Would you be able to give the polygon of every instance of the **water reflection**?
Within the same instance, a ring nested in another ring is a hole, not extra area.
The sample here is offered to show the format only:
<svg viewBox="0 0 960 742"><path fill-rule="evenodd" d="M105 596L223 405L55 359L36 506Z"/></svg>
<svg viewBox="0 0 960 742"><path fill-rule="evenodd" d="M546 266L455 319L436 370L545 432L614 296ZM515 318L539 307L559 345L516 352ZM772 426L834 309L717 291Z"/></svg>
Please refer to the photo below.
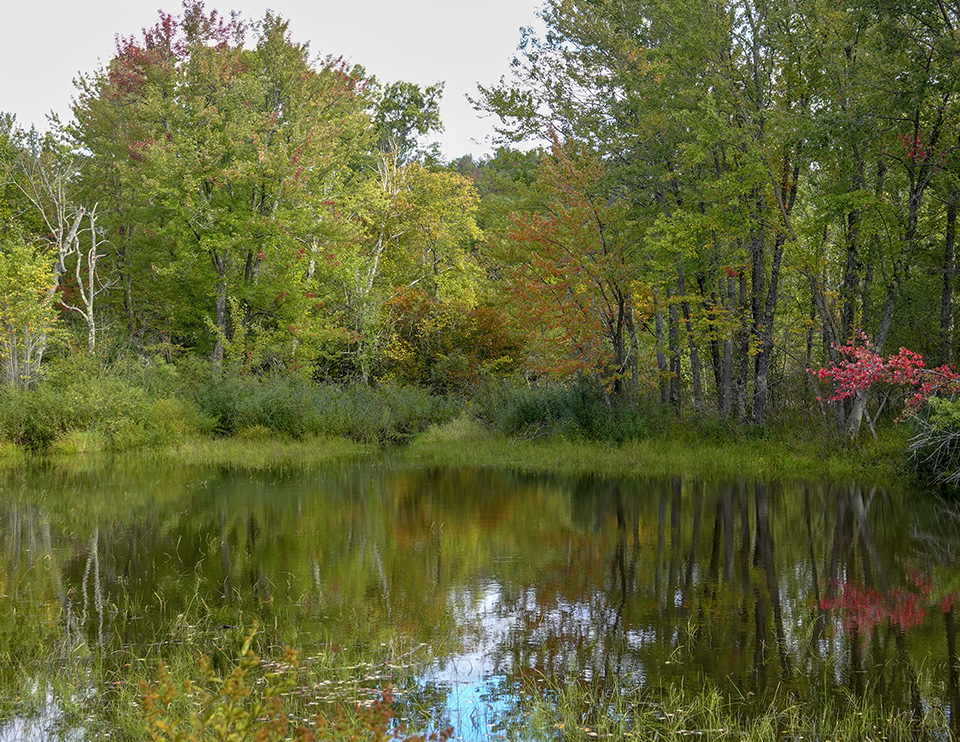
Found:
<svg viewBox="0 0 960 742"><path fill-rule="evenodd" d="M760 703L773 692L787 689L800 700L871 692L915 715L931 704L942 705L956 732L960 730L960 665L957 648L958 530L956 513L920 493L782 483L537 478L474 470L397 471L373 461L310 472L151 471L133 468L98 472L28 472L8 475L0 508L0 715L9 730L70 687L105 698L96 711L60 725L107 730L119 711L111 706L111 689L136 667L189 645L215 653L236 642L255 618L275 645L291 640L308 656L342 653L381 660L392 647L429 647L434 659L424 665L413 690L418 704L450 719L465 739L498 738L521 701L522 687L588 683L601 696L616 685L710 684ZM940 684L923 683L921 670L940 676ZM25 677L38 680L35 694L24 690Z"/></svg>

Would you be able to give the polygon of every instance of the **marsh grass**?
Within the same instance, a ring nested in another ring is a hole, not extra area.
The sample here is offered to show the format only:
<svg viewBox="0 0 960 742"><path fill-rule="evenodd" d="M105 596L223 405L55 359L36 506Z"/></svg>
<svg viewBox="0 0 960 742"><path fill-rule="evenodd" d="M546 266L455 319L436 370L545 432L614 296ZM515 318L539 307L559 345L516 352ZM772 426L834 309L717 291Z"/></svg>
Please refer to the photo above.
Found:
<svg viewBox="0 0 960 742"><path fill-rule="evenodd" d="M320 436L300 440L271 436L259 429L248 429L248 433L232 438L194 438L163 449L158 449L149 453L150 457L159 461L168 461L185 466L217 466L241 469L259 469L283 467L305 467L365 456L375 451L377 447L343 438Z"/></svg>
<svg viewBox="0 0 960 742"><path fill-rule="evenodd" d="M552 437L532 440L495 434L469 418L461 417L445 425L433 427L399 452L396 460L407 465L478 466L507 469L529 473L552 473L569 475L640 476L656 477L681 475L712 479L744 477L807 479L842 481L855 478L859 480L890 481L908 476L905 461L906 439L900 430L883 430L877 439L864 440L848 446L834 440L806 436L802 430L779 431L752 437L734 436L728 441L678 425L657 436L616 444Z"/></svg>
<svg viewBox="0 0 960 742"><path fill-rule="evenodd" d="M690 739L747 742L769 742L773 740L808 740L913 741L919 739L952 739L947 719L941 707L927 706L920 717L903 708L885 708L879 695L874 699L866 695L858 697L848 693L812 700L801 700L795 693L782 690L765 699L746 696L728 696L716 688L707 687L695 690L683 687L609 687L602 691L583 683L570 683L557 687L525 687L517 716L518 722L510 730L510 738L530 740L584 740L605 739L646 741Z"/></svg>
<svg viewBox="0 0 960 742"><path fill-rule="evenodd" d="M435 706L418 699L417 675L433 655L425 645L398 639L370 647L345 639L346 645L328 642L299 657L288 647L297 637L296 627L278 625L258 633L223 623L225 616L197 605L153 642L134 648L107 638L107 643L51 641L44 654L34 649L27 661L9 645L0 650L4 693L0 694L0 733L14 728L36 730L41 739L233 740L248 739L276 740L299 739L407 739L394 719L396 707L411 728L434 730ZM319 733L324 729L337 732L333 737ZM311 733L297 736L297 726ZM113 632L124 634L122 625Z"/></svg>

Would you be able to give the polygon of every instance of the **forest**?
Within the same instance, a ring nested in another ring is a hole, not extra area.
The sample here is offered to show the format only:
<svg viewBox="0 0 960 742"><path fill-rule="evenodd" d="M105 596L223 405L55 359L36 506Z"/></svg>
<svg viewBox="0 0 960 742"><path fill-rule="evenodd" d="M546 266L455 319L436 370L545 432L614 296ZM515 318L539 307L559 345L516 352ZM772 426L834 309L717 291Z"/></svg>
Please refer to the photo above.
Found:
<svg viewBox="0 0 960 742"><path fill-rule="evenodd" d="M0 414L4 451L130 450L194 436L337 435L377 442L403 441L432 425L467 415L508 436L622 441L655 435L676 421L705 435L737 437L785 427L830 444L869 439L895 426L916 463L944 482L957 478L960 434L956 337L957 217L960 200L960 5L922 0L858 0L842 5L815 0L672 0L548 0L540 11L546 33L523 32L510 75L477 90L474 107L498 121L503 145L489 156L444 160L430 137L439 130L442 86L384 81L365 69L291 41L291 22L272 14L249 20L187 0L176 14L161 12L155 25L119 40L110 62L77 78L71 118L44 132L20 128L12 111L0 120L0 352L3 362Z"/></svg>

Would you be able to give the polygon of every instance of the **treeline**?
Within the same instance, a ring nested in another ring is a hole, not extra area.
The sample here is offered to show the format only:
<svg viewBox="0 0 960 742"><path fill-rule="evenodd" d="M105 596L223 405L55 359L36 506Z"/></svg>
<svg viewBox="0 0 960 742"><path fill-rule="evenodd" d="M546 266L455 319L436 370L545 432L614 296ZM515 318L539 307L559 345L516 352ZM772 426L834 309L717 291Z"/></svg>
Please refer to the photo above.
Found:
<svg viewBox="0 0 960 742"><path fill-rule="evenodd" d="M44 386L45 367L89 369L148 367L180 368L182 398L202 407L199 385L290 384L309 389L348 384L476 396L496 418L490 394L513 395L498 384L526 385L543 409L530 422L606 416L622 421L614 438L643 433L642 410L667 410L738 426L794 417L851 436L889 405L866 387L838 403L808 369L841 363L844 345L865 345L876 355L904 345L938 363L953 363L960 124L958 4L861 1L841 8L815 0L582 3L549 0L541 11L547 34L525 32L511 77L478 92L477 108L498 116L507 139L541 144L541 150L501 148L492 157L443 163L429 137L438 129L441 85L386 84L340 59L314 57L273 13L256 22L219 14L188 0L176 17L162 12L156 25L121 41L107 66L79 79L71 120L45 135L23 131L7 116L0 132L2 162L0 288L7 398Z"/></svg>

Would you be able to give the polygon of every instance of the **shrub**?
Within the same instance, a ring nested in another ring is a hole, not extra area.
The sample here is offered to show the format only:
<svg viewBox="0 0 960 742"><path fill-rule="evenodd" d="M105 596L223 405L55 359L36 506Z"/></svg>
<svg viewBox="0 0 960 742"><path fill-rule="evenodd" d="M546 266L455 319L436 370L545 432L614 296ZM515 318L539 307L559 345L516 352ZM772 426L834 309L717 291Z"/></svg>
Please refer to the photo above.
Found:
<svg viewBox="0 0 960 742"><path fill-rule="evenodd" d="M372 387L358 383L349 385L315 385L297 377L251 377L226 378L220 381L211 380L197 390L195 398L201 413L213 419L213 431L219 435L233 435L248 428L263 429L276 434L297 439L310 435L340 436L367 443L401 442L437 423L445 422L455 416L458 407L454 401L412 386L386 385Z"/></svg>
<svg viewBox="0 0 960 742"><path fill-rule="evenodd" d="M56 451L81 453L96 448L116 451L168 444L203 427L203 421L195 406L189 401L168 396L156 397L127 378L110 375L90 360L80 358L53 364L47 377L28 390L9 390L0 396L0 424L7 440L34 451L47 451L57 443Z"/></svg>
<svg viewBox="0 0 960 742"><path fill-rule="evenodd" d="M218 676L209 658L201 657L195 679L187 678L181 683L175 682L165 666L161 665L156 683L142 682L140 688L145 737L151 740L184 740L234 742L251 739L262 742L334 740L338 739L369 740L373 742L439 742L450 739L455 731L451 727L426 735L408 736L402 726L393 723L392 696L389 686L370 707L360 706L351 710L339 706L330 720L320 713L312 720L301 717L306 712L297 699L308 699L313 683L304 683L295 653L290 650L277 662L263 663L251 648L253 633L245 641L240 658L229 673ZM303 720L297 725L291 718L295 713Z"/></svg>
<svg viewBox="0 0 960 742"><path fill-rule="evenodd" d="M559 384L544 386L518 386L506 385L488 388L476 398L481 419L504 435L528 438L544 436L557 436L572 440L587 440L617 442L638 439L650 435L653 431L647 416L643 415L638 408L622 400L608 399L594 386L583 383Z"/></svg>
<svg viewBox="0 0 960 742"><path fill-rule="evenodd" d="M433 425L449 421L455 417L460 405L455 400L432 394L426 390L411 386L385 385L376 388L358 384L342 387L330 385L318 388L316 394L316 417L319 433L348 437L359 442L376 443L402 442Z"/></svg>
<svg viewBox="0 0 960 742"><path fill-rule="evenodd" d="M393 330L384 353L384 373L386 377L408 384L422 384L438 390L464 390L476 387L484 376L495 377L507 375L518 371L524 351L520 336L511 331L507 318L497 308L490 306L470 306L455 302L444 302L431 298L425 290L414 288L399 289L386 305L387 323Z"/></svg>

